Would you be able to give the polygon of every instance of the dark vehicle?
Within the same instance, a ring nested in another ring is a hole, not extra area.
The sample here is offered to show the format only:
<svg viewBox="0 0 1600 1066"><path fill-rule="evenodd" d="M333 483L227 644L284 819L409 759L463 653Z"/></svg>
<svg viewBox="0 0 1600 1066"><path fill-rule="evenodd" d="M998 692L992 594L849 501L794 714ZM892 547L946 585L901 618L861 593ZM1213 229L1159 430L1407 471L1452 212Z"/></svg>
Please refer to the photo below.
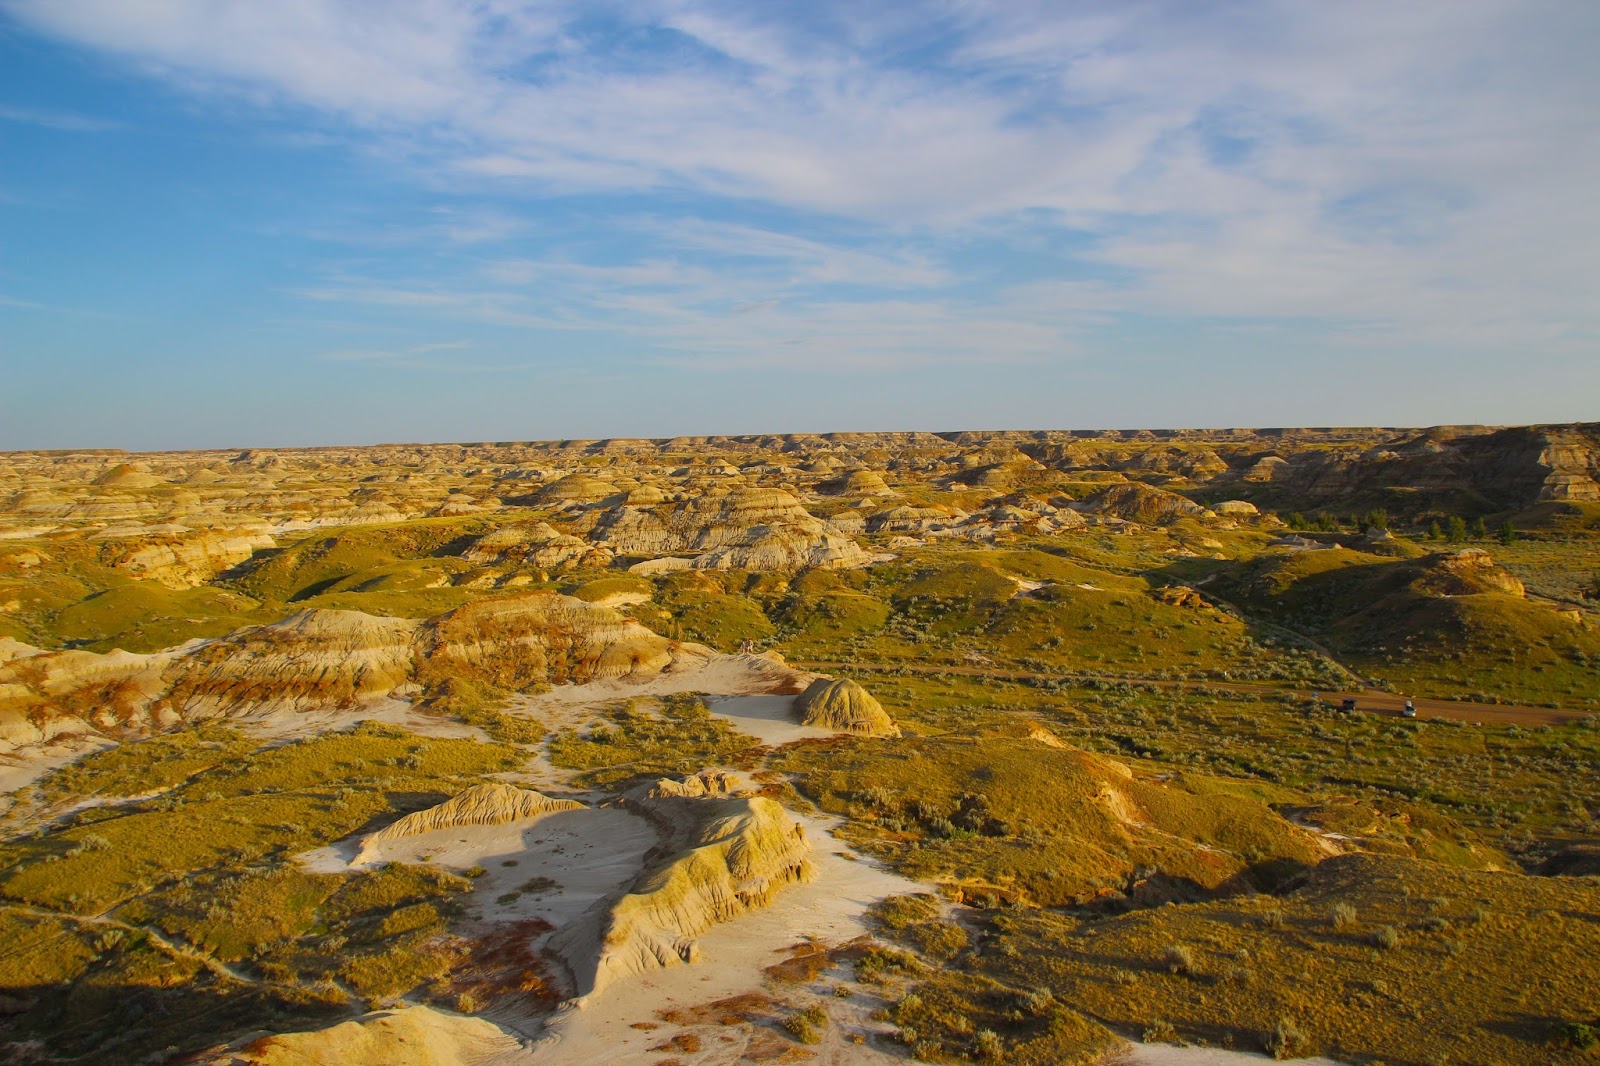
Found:
<svg viewBox="0 0 1600 1066"><path fill-rule="evenodd" d="M1414 703L1410 700L1406 700L1402 712L1402 716L1406 718L1415 718L1417 713Z"/></svg>
<svg viewBox="0 0 1600 1066"><path fill-rule="evenodd" d="M1357 700L1354 698L1344 698L1341 702L1341 710L1346 711L1354 711L1357 707Z"/></svg>

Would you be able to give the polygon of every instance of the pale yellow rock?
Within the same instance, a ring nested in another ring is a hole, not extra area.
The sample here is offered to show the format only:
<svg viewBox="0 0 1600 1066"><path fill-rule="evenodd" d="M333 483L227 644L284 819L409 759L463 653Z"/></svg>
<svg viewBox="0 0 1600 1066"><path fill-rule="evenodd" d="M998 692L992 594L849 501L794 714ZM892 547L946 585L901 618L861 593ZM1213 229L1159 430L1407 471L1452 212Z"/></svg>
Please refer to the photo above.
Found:
<svg viewBox="0 0 1600 1066"><path fill-rule="evenodd" d="M898 737L901 731L878 701L853 680L818 678L796 698L796 712L802 724L865 736Z"/></svg>
<svg viewBox="0 0 1600 1066"><path fill-rule="evenodd" d="M535 818L560 811L582 809L584 805L574 800L552 799L535 790L523 789L506 783L492 782L473 786L440 805L409 814L386 827L362 838L360 850L354 861L358 864L369 861L382 845L408 837L440 829L480 825L494 825L524 819Z"/></svg>
<svg viewBox="0 0 1600 1066"><path fill-rule="evenodd" d="M550 947L569 964L576 993L585 997L626 976L692 961L697 955L696 938L711 927L755 908L765 906L783 886L811 879L814 874L807 857L810 847L802 826L792 820L776 801L763 797L645 800L646 815L660 820L687 819L693 823L685 844L647 872L630 891L556 934Z"/></svg>
<svg viewBox="0 0 1600 1066"><path fill-rule="evenodd" d="M214 1066L483 1066L495 1062L521 1061L522 1044L498 1027L482 1019L452 1015L423 1006L408 1006L393 1010L377 1012L318 1031L279 1034L257 1039L239 1050L226 1052L208 1060Z"/></svg>

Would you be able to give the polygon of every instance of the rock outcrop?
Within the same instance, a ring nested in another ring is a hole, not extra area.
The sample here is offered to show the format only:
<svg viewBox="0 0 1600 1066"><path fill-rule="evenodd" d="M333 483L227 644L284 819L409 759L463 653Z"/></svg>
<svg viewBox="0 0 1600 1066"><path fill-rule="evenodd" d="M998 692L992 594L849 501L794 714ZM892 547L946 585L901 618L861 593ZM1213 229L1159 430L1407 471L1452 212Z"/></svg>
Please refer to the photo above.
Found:
<svg viewBox="0 0 1600 1066"><path fill-rule="evenodd" d="M1206 513L1203 507L1180 495L1139 483L1128 483L1107 487L1075 505L1079 511L1107 515L1146 525L1164 524L1185 517L1196 517Z"/></svg>
<svg viewBox="0 0 1600 1066"><path fill-rule="evenodd" d="M120 537L108 530L97 537L108 542L102 550L102 558L114 569L123 571L136 578L154 580L173 589L197 587L229 569L250 559L256 551L274 547L275 541L265 526L227 530L188 530L180 527L170 532L148 534L137 529Z"/></svg>
<svg viewBox="0 0 1600 1066"><path fill-rule="evenodd" d="M604 901L585 918L559 931L550 942L551 949L567 963L576 995L588 996L622 977L693 960L698 954L697 938L713 926L768 903L782 887L813 877L805 831L775 801L764 797L686 798L636 796L631 803L667 829L669 841L634 885L620 897Z"/></svg>
<svg viewBox="0 0 1600 1066"><path fill-rule="evenodd" d="M592 540L618 556L689 557L693 568L706 569L787 570L806 568L838 568L864 565L871 559L853 540L806 511L793 495L780 489L737 488L717 495L704 495L679 504L640 507L625 503L597 514L588 530Z"/></svg>
<svg viewBox="0 0 1600 1066"><path fill-rule="evenodd" d="M802 724L865 736L878 737L899 737L900 730L878 701L853 680L818 678L795 699L795 712Z"/></svg>
<svg viewBox="0 0 1600 1066"><path fill-rule="evenodd" d="M406 1006L373 1013L320 1030L277 1034L255 1039L237 1049L214 1054L202 1060L210 1066L467 1066L520 1058L521 1043L496 1025L482 1019L444 1013L425 1006Z"/></svg>
<svg viewBox="0 0 1600 1066"><path fill-rule="evenodd" d="M359 864L369 861L384 844L435 830L465 826L492 825L539 817L560 811L583 809L584 805L574 800L552 799L535 790L524 789L505 783L491 782L473 786L439 805L406 815L388 826L363 837L354 863Z"/></svg>
<svg viewBox="0 0 1600 1066"><path fill-rule="evenodd" d="M543 591L476 602L426 621L375 616L353 611L304 610L278 623L246 627L228 636L151 654L45 651L10 641L0 665L0 723L8 723L3 736L29 737L52 722L77 723L82 728L141 730L187 720L354 707L380 699L408 695L457 678L518 690L549 682L647 678L704 664L714 653L704 646L668 640L610 608Z"/></svg>
<svg viewBox="0 0 1600 1066"><path fill-rule="evenodd" d="M1420 560L1427 570L1418 583L1419 589L1438 595L1457 596L1488 592L1496 592L1523 598L1526 593L1523 583L1514 576L1497 565L1487 551L1475 548L1467 548L1458 551L1433 555Z"/></svg>

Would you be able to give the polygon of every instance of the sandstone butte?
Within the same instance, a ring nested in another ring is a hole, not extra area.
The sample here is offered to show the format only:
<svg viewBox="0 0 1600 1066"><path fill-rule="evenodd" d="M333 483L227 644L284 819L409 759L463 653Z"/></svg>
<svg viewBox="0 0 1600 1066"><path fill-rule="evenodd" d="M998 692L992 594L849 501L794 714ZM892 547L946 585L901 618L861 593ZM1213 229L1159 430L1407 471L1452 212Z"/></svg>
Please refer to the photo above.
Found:
<svg viewBox="0 0 1600 1066"><path fill-rule="evenodd" d="M550 942L551 949L566 962L574 992L582 998L625 976L694 960L697 955L696 938L713 926L768 903L784 886L813 878L805 828L790 818L779 803L763 796L672 796L655 784L630 793L627 806L655 822L665 838L660 855L622 895L601 902L582 919L563 928Z"/></svg>
<svg viewBox="0 0 1600 1066"><path fill-rule="evenodd" d="M802 724L873 737L899 737L901 731L879 702L857 683L848 679L834 680L820 677L811 683L796 699L795 708Z"/></svg>

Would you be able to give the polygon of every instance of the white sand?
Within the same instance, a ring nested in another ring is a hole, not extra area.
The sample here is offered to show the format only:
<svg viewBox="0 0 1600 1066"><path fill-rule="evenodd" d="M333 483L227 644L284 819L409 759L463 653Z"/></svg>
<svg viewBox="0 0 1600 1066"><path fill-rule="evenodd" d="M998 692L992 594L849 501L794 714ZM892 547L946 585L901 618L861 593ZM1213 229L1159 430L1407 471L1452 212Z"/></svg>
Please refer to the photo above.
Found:
<svg viewBox="0 0 1600 1066"><path fill-rule="evenodd" d="M31 785L51 771L76 761L89 754L117 746L116 741L98 734L63 734L54 740L43 744L25 746L0 756L0 795L8 795Z"/></svg>
<svg viewBox="0 0 1600 1066"><path fill-rule="evenodd" d="M640 872L646 852L657 843L658 835L649 820L619 808L584 808L494 825L448 827L377 844L364 868L389 862L430 863L459 872L481 865L486 871L475 883L467 903L474 927L539 917L557 927L576 918L605 895L632 881ZM354 838L299 856L302 865L319 873L348 871L359 844ZM497 898L521 888L536 877L555 881L555 888L521 893L516 900L501 904Z"/></svg>
<svg viewBox="0 0 1600 1066"><path fill-rule="evenodd" d="M359 704L353 707L294 711L279 710L254 714L248 712L222 720L227 724L239 726L254 736L267 741L286 742L353 728L357 723L368 720L405 729L419 735L448 739L461 738L485 740L487 736L480 729L455 720L428 714L416 709L408 699L387 698Z"/></svg>
<svg viewBox="0 0 1600 1066"><path fill-rule="evenodd" d="M889 895L925 891L927 887L889 872L869 860L848 858L855 854L828 833L836 820L796 816L805 826L813 846L812 860L819 874L813 882L783 888L767 908L751 911L708 931L699 938L700 957L696 962L641 974L616 983L558 1013L536 1049L535 1062L552 1066L642 1066L659 1062L661 1053L649 1051L682 1029L660 1021L658 1012L676 1007L691 1007L764 988L762 969L784 959L795 944L809 939L831 945L851 940L867 931L862 917L869 903ZM835 1021L815 1063L863 1063L902 1062L905 1056L850 1042L852 1033L886 1033L886 1026L868 1022L860 1003L821 1001ZM722 1066L737 1062L745 1045L734 1028L712 1027L705 1050L694 1057L695 1066ZM647 1031L631 1028L637 1022L653 1023L659 1027ZM736 1039L723 1043L724 1034Z"/></svg>
<svg viewBox="0 0 1600 1066"><path fill-rule="evenodd" d="M774 747L804 739L833 737L837 731L819 727L802 725L794 718L795 695L747 695L712 697L707 702L711 714L731 724L734 728L768 746Z"/></svg>

